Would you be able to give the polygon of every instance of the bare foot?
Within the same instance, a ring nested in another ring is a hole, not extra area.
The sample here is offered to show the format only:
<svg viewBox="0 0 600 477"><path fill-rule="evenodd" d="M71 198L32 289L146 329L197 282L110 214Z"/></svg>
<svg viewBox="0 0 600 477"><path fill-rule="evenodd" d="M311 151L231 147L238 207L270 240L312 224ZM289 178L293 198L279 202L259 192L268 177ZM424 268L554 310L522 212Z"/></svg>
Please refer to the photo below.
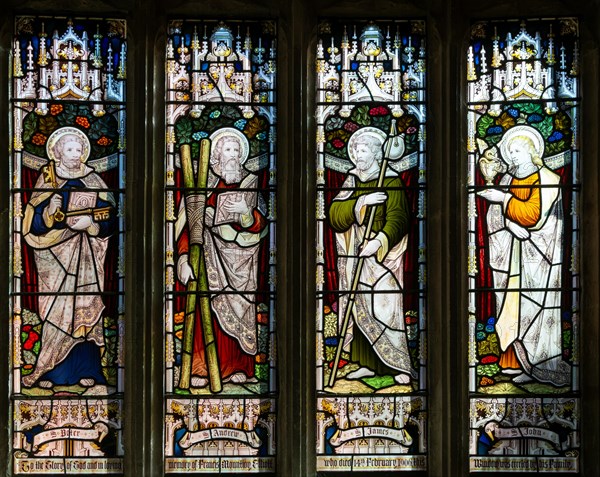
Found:
<svg viewBox="0 0 600 477"><path fill-rule="evenodd" d="M503 368L501 372L506 375L517 375L521 373L522 372L520 369L510 368Z"/></svg>
<svg viewBox="0 0 600 477"><path fill-rule="evenodd" d="M238 372L231 375L227 378L225 378L224 382L230 382L236 384L241 384L246 383L248 379L246 375L242 372Z"/></svg>
<svg viewBox="0 0 600 477"><path fill-rule="evenodd" d="M371 369L364 367L359 368L359 369L349 373L346 376L346 378L351 380L358 379L365 377L371 377L375 375L375 374Z"/></svg>
<svg viewBox="0 0 600 477"><path fill-rule="evenodd" d="M410 382L410 377L409 375L404 373L400 373L394 377L395 382L398 384L409 384Z"/></svg>
<svg viewBox="0 0 600 477"><path fill-rule="evenodd" d="M47 380L44 380L39 382L39 387L44 389L48 389L53 387L53 383L51 381Z"/></svg>
<svg viewBox="0 0 600 477"><path fill-rule="evenodd" d="M534 381L533 380L533 378L529 375L525 373L523 373L513 378L513 383L518 384L522 384L526 383Z"/></svg>
<svg viewBox="0 0 600 477"><path fill-rule="evenodd" d="M197 388L202 388L207 386L208 384L208 379L203 377L197 376L192 376L191 381L191 386Z"/></svg>
<svg viewBox="0 0 600 477"><path fill-rule="evenodd" d="M96 381L92 378L82 378L79 382L80 385L84 387L90 387L94 386L95 382Z"/></svg>

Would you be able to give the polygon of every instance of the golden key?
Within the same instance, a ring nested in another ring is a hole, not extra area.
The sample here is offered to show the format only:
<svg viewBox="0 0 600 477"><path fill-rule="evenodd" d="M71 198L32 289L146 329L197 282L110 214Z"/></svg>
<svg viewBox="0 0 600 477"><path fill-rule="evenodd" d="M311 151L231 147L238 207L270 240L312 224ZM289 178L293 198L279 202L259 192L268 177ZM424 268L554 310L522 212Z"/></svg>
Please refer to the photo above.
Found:
<svg viewBox="0 0 600 477"><path fill-rule="evenodd" d="M89 208L76 210L64 212L58 208L54 214L54 219L56 222L60 222L64 221L66 217L80 216L85 215L92 215L94 221L99 222L107 220L110 218L110 212L111 206L96 208Z"/></svg>

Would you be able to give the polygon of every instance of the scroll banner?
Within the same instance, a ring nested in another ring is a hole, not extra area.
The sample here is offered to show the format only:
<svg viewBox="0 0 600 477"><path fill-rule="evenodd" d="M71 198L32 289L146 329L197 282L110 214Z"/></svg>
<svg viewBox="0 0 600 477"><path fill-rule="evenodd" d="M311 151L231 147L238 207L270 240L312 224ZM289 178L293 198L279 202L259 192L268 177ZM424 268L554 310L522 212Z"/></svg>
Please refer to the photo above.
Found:
<svg viewBox="0 0 600 477"><path fill-rule="evenodd" d="M52 441L68 439L72 440L91 441L99 441L105 435L107 430L92 428L63 427L44 431L34 436L33 441L33 448L35 449L40 445Z"/></svg>
<svg viewBox="0 0 600 477"><path fill-rule="evenodd" d="M324 155L325 167L340 172L347 173L353 166L349 160L333 156L326 153ZM414 152L404 157L400 160L390 162L389 166L398 173L403 172L417 166L418 164L418 153Z"/></svg>
<svg viewBox="0 0 600 477"><path fill-rule="evenodd" d="M403 429L397 429L381 426L362 426L343 430L339 430L333 435L329 441L332 446L337 447L349 441L364 438L380 438L394 441L402 445L408 446L412 444L412 437Z"/></svg>
<svg viewBox="0 0 600 477"><path fill-rule="evenodd" d="M257 172L262 169L266 168L269 164L269 155L265 153L258 156L255 156L247 159L244 164L244 169L245 169L251 172ZM176 153L175 160L175 165L177 168L181 168L181 162L180 155ZM88 161L89 166L93 161Z"/></svg>
<svg viewBox="0 0 600 477"><path fill-rule="evenodd" d="M119 153L116 153L100 158L87 161L87 165L92 168L95 172L100 173L116 168L118 166L119 158ZM37 156L26 151L22 151L22 162L24 166L34 170L41 170L48 163L48 159Z"/></svg>
<svg viewBox="0 0 600 477"><path fill-rule="evenodd" d="M545 428L533 427L520 427L504 428L505 427L495 429L495 436L499 439L509 439L530 438L539 439L551 442L559 449L562 447L558 434Z"/></svg>
<svg viewBox="0 0 600 477"><path fill-rule="evenodd" d="M188 431L179 442L180 447L186 449L193 445L198 443L220 439L221 440L231 440L241 442L248 445L253 448L258 448L261 446L262 442L258 435L253 431L246 431L230 428L219 427L215 428L207 429L192 432Z"/></svg>
<svg viewBox="0 0 600 477"><path fill-rule="evenodd" d="M543 160L547 167L553 170L555 170L565 166L572 162L572 150L566 151L553 156L545 157Z"/></svg>

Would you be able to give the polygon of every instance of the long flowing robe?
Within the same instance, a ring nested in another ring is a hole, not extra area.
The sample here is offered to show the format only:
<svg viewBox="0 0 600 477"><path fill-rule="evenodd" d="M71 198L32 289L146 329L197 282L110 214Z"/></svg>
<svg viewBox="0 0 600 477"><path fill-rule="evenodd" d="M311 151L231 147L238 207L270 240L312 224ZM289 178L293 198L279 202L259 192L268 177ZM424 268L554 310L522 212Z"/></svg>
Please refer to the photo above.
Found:
<svg viewBox="0 0 600 477"><path fill-rule="evenodd" d="M355 303L343 345L345 351L349 352L354 338L354 323L358 327L380 360L390 368L416 377L408 350L403 308L403 261L408 241L409 208L400 178L390 170L383 184L388 196L384 204L380 204L376 210L371 239L378 238L382 245L375 256L365 258L358 285ZM359 179L351 170L342 190L333 200L329 210L330 225L336 232L338 259L339 285L341 292L350 290L360 250L366 231L369 207L364 204L364 195L371 193L377 185L377 174ZM345 293L340 297L339 320L343 320L349 297Z"/></svg>
<svg viewBox="0 0 600 477"><path fill-rule="evenodd" d="M254 357L258 350L256 293L258 289L259 255L261 242L268 232L268 222L265 216L265 204L256 190L258 183L258 176L249 173L240 183L227 184L216 176L210 176L208 186L215 189L207 195L203 233L203 245L209 289L211 293L211 308L214 314L214 329L221 374L224 378L237 372L243 372L249 377L254 376ZM248 203L253 205L250 215L241 217L241 224L232 222L215 223L215 217L219 215L219 196L224 193L233 192L242 189ZM192 375L206 376L207 372L199 313L196 315L192 367ZM179 255L189 252L189 230L184 230L187 211L182 206L176 226L176 235L180 237L178 244Z"/></svg>
<svg viewBox="0 0 600 477"><path fill-rule="evenodd" d="M100 348L104 347L104 335L101 317L104 307L101 293L104 287L104 264L109 240L115 225L114 212L109 220L97 223L97 235L91 235L86 231L77 231L68 227L69 218L62 222L57 222L48 217L46 210L50 199L57 192L63 197L63 210L68 207L70 194L83 190L87 193L96 189L106 190L107 186L99 175L87 166L82 166L81 170L75 173L57 168L57 186L61 191L49 190L53 186L39 177L25 211L23 225L24 240L34 251L34 257L38 275L38 293L39 315L43 323L40 350L34 370L22 379L25 386L31 386L46 373L50 372L67 358L77 344L92 342ZM80 376L64 376L64 382L55 384L74 384L82 378L92 378L102 381L103 377L90 371L94 367L99 370L100 364L81 363L73 365L65 374L77 374L77 369L89 368ZM95 207L115 206L111 193L102 191L96 194Z"/></svg>
<svg viewBox="0 0 600 477"><path fill-rule="evenodd" d="M505 351L512 345L519 363L526 373L538 380L560 386L568 384L570 377L570 366L562 358L561 335L561 291L563 216L559 176L543 166L539 171L526 178L518 179L506 174L499 184L509 187L510 194L502 204L491 204L488 213L489 253L496 295L497 321L496 328L501 349ZM514 222L529 230L530 238L520 241L505 227L505 218Z"/></svg>

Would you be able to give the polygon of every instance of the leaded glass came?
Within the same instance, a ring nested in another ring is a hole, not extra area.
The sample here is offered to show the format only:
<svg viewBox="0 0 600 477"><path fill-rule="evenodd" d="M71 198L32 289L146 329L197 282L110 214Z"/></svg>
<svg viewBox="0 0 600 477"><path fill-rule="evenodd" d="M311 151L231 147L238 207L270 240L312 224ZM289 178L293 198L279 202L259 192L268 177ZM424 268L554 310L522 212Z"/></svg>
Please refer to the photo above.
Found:
<svg viewBox="0 0 600 477"><path fill-rule="evenodd" d="M124 249L125 130L126 26L123 20L74 19L47 17L16 17L13 51L12 125L14 130L12 161L12 356L13 470L16 475L54 472L64 474L123 473L123 409Z"/></svg>
<svg viewBox="0 0 600 477"><path fill-rule="evenodd" d="M471 471L541 472L550 469L572 472L578 471L579 427L578 330L580 289L577 251L579 238L579 75L578 22L571 18L476 23L472 28L471 44L467 53L468 111L469 288L470 443Z"/></svg>
<svg viewBox="0 0 600 477"><path fill-rule="evenodd" d="M316 239L317 261L316 319L317 341L317 470L335 472L370 470L426 470L426 432L425 353L425 204L426 154L425 139L426 117L425 26L423 21L357 22L324 22L320 24L316 60L317 90L317 222Z"/></svg>
<svg viewBox="0 0 600 477"><path fill-rule="evenodd" d="M276 415L275 348L275 303L276 73L275 23L269 22L243 22L189 21L170 22L166 61L167 85L167 152L165 166L166 253L165 328L166 332L165 385L165 473L191 470L218 472L275 472L275 419Z"/></svg>

